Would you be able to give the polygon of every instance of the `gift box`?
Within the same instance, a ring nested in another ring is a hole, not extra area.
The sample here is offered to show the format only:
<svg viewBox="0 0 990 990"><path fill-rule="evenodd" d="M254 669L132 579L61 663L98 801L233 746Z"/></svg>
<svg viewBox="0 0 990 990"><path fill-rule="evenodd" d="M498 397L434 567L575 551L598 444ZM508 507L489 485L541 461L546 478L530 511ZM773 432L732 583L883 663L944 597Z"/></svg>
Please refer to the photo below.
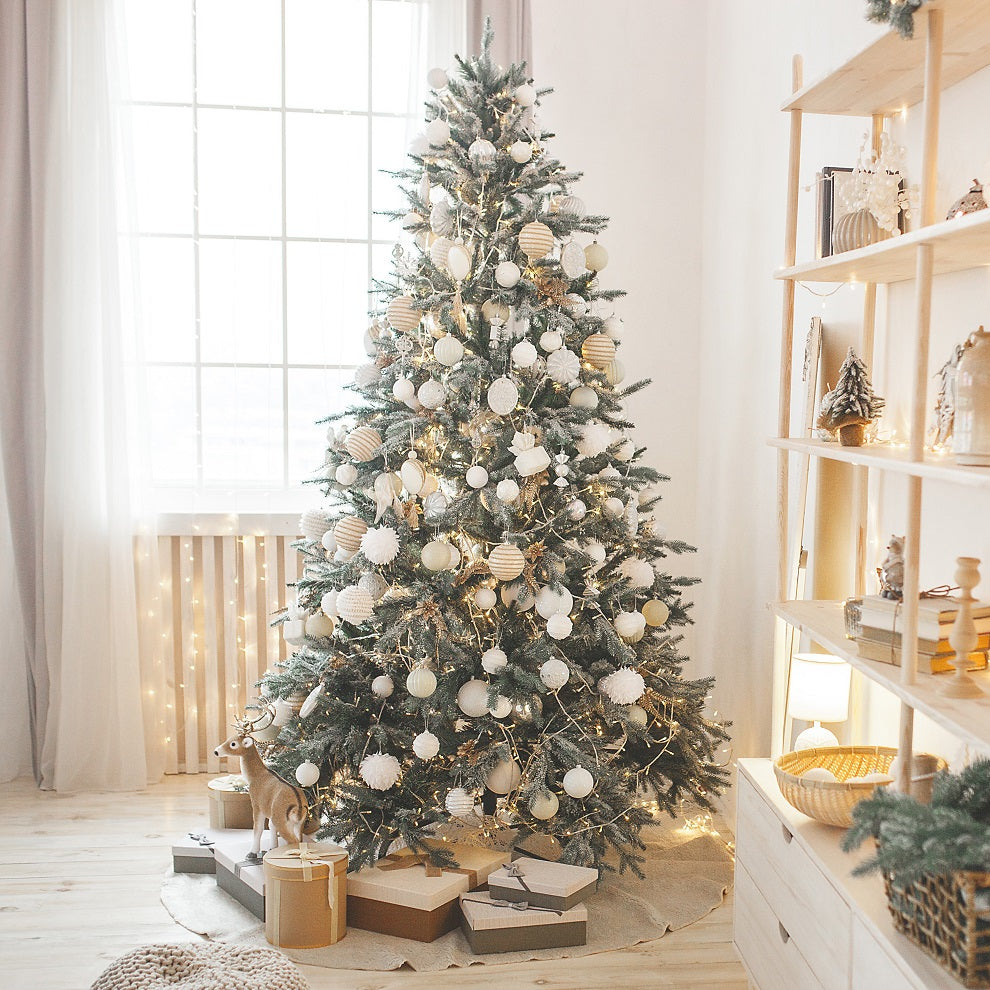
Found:
<svg viewBox="0 0 990 990"><path fill-rule="evenodd" d="M214 845L219 840L243 837L243 830L224 830L203 828L197 831L191 831L176 839L171 846L174 873L192 873L215 874Z"/></svg>
<svg viewBox="0 0 990 990"><path fill-rule="evenodd" d="M265 854L264 861L265 900L265 935L271 945L290 948L318 948L337 943L346 933L346 875L348 856L346 849L330 843L305 843L281 846Z"/></svg>
<svg viewBox="0 0 990 990"><path fill-rule="evenodd" d="M598 870L526 857L522 857L489 875L488 882L492 897L509 901L520 902L524 901L534 906L566 911L578 904L593 892L598 879Z"/></svg>
<svg viewBox="0 0 990 990"><path fill-rule="evenodd" d="M241 830L228 837L224 836L214 844L216 883L259 919L265 921L265 882L262 858L248 858L253 839L253 832ZM270 830L266 830L262 836L261 850L263 854L272 847Z"/></svg>
<svg viewBox="0 0 990 990"><path fill-rule="evenodd" d="M507 852L445 842L444 847L457 859L458 867L439 869L429 863L428 856L404 849L380 859L376 865L351 874L348 878L347 903L348 924L352 927L428 942L456 928L460 921L459 896L484 884L492 871L502 866L510 858Z"/></svg>
<svg viewBox="0 0 990 990"><path fill-rule="evenodd" d="M212 779L208 783L210 827L214 829L253 829L253 815L246 781L240 774L230 774Z"/></svg>
<svg viewBox="0 0 990 990"><path fill-rule="evenodd" d="M587 908L581 903L567 910L535 907L523 902L494 898L490 892L478 891L461 895L462 929L473 952L481 954L581 945L587 942Z"/></svg>

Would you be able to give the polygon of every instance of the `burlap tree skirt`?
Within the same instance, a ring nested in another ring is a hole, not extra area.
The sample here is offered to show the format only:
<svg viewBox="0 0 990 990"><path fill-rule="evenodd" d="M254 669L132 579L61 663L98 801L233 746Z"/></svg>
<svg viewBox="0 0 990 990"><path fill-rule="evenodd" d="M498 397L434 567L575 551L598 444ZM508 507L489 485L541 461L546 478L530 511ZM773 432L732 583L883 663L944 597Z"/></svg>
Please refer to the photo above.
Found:
<svg viewBox="0 0 990 990"><path fill-rule="evenodd" d="M579 956L627 947L662 937L667 931L683 928L708 914L721 903L732 882L733 861L722 839L704 834L690 839L676 831L657 829L642 833L648 844L645 882L631 876L609 875L588 901L588 941L586 946L513 952L487 956L474 955L459 929L426 944L351 928L337 945L315 950L283 950L288 957L303 964L332 968L370 970L394 970L407 963L416 970L431 971L480 963L503 964L532 959L550 959ZM265 947L264 925L216 886L213 876L169 873L162 884L162 902L177 922L193 932L230 943Z"/></svg>

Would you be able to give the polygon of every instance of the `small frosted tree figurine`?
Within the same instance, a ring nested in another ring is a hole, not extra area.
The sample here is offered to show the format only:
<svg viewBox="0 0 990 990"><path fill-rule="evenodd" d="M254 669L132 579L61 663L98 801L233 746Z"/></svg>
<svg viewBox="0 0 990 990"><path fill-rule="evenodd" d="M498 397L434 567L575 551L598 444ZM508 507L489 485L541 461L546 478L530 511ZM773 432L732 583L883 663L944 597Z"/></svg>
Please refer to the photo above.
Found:
<svg viewBox="0 0 990 990"><path fill-rule="evenodd" d="M851 347L841 367L836 387L824 395L821 402L817 426L838 437L840 444L847 446L860 446L864 443L866 427L880 416L886 401L875 394L864 364Z"/></svg>

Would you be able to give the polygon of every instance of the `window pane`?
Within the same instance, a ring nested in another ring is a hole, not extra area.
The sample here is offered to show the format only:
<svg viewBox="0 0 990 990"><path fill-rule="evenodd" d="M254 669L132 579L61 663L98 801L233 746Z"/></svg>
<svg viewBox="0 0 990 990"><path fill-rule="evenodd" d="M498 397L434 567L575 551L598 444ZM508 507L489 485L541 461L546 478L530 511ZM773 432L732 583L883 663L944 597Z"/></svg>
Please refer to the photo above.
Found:
<svg viewBox="0 0 990 990"><path fill-rule="evenodd" d="M367 249L365 245L290 243L288 249L287 299L288 303L288 361L293 364L336 365L354 365L367 360L363 347L363 335L368 323L369 298L368 293Z"/></svg>
<svg viewBox="0 0 990 990"><path fill-rule="evenodd" d="M127 0L126 9L127 65L131 99L141 101L174 102L190 103L192 99L192 2L179 3L174 0Z"/></svg>
<svg viewBox="0 0 990 990"><path fill-rule="evenodd" d="M243 106L281 106L280 64L281 8L280 0L197 0L196 10L197 76L197 98L200 103L227 104Z"/></svg>
<svg viewBox="0 0 990 990"><path fill-rule="evenodd" d="M367 117L292 113L287 117L287 195L286 222L289 235L342 238L366 238L368 229L367 207Z"/></svg>
<svg viewBox="0 0 990 990"><path fill-rule="evenodd" d="M192 233L193 196L192 110L186 108L134 107L132 113L137 222L139 231L160 233Z"/></svg>
<svg viewBox="0 0 990 990"><path fill-rule="evenodd" d="M203 368L202 373L202 389L203 475L205 484L283 485L282 430L282 369L222 368Z"/></svg>
<svg viewBox="0 0 990 990"><path fill-rule="evenodd" d="M209 239L200 243L200 339L202 360L211 362L282 363L281 245L277 242Z"/></svg>
<svg viewBox="0 0 990 990"><path fill-rule="evenodd" d="M342 387L353 378L348 371L313 369L289 369L289 483L291 487L312 476L322 467L326 445L326 425L316 425L316 421L351 404L355 395Z"/></svg>
<svg viewBox="0 0 990 990"><path fill-rule="evenodd" d="M400 190L396 179L384 171L398 171L412 164L407 155L405 135L406 127L404 118L377 118L372 119L372 158L374 169L372 176L372 237L376 239L394 239L399 237L401 230L399 224L377 213L384 210L407 210L408 202Z"/></svg>
<svg viewBox="0 0 990 990"><path fill-rule="evenodd" d="M145 335L144 358L148 361L194 361L195 353L194 255L192 239L174 238L142 237L139 242L140 318Z"/></svg>
<svg viewBox="0 0 990 990"><path fill-rule="evenodd" d="M413 16L413 4L398 2L394 0L373 0L372 57L372 109L376 112L385 112L406 114L410 111L409 103Z"/></svg>
<svg viewBox="0 0 990 990"><path fill-rule="evenodd" d="M152 473L155 483L195 485L197 472L195 372L193 368L173 368L151 367L146 370L149 397L150 439Z"/></svg>
<svg viewBox="0 0 990 990"><path fill-rule="evenodd" d="M366 110L368 99L368 4L367 0L286 0L286 104L291 107L346 110Z"/></svg>
<svg viewBox="0 0 990 990"><path fill-rule="evenodd" d="M279 114L262 111L200 110L199 115L199 220L201 233L281 235L281 127Z"/></svg>

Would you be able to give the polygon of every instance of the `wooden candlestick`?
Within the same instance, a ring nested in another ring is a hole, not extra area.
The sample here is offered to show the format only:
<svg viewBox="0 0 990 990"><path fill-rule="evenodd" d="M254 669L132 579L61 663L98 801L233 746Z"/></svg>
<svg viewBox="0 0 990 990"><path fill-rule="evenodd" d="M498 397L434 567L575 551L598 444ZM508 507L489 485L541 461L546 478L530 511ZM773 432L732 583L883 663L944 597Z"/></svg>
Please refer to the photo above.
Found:
<svg viewBox="0 0 990 990"><path fill-rule="evenodd" d="M971 591L979 584L980 576L978 568L980 559L968 557L958 557L954 580L961 590L959 597L959 609L948 640L955 651L953 662L956 672L939 687L938 694L951 698L970 698L981 697L983 692L967 672L969 655L978 646L978 635L972 615L972 603L976 600Z"/></svg>

